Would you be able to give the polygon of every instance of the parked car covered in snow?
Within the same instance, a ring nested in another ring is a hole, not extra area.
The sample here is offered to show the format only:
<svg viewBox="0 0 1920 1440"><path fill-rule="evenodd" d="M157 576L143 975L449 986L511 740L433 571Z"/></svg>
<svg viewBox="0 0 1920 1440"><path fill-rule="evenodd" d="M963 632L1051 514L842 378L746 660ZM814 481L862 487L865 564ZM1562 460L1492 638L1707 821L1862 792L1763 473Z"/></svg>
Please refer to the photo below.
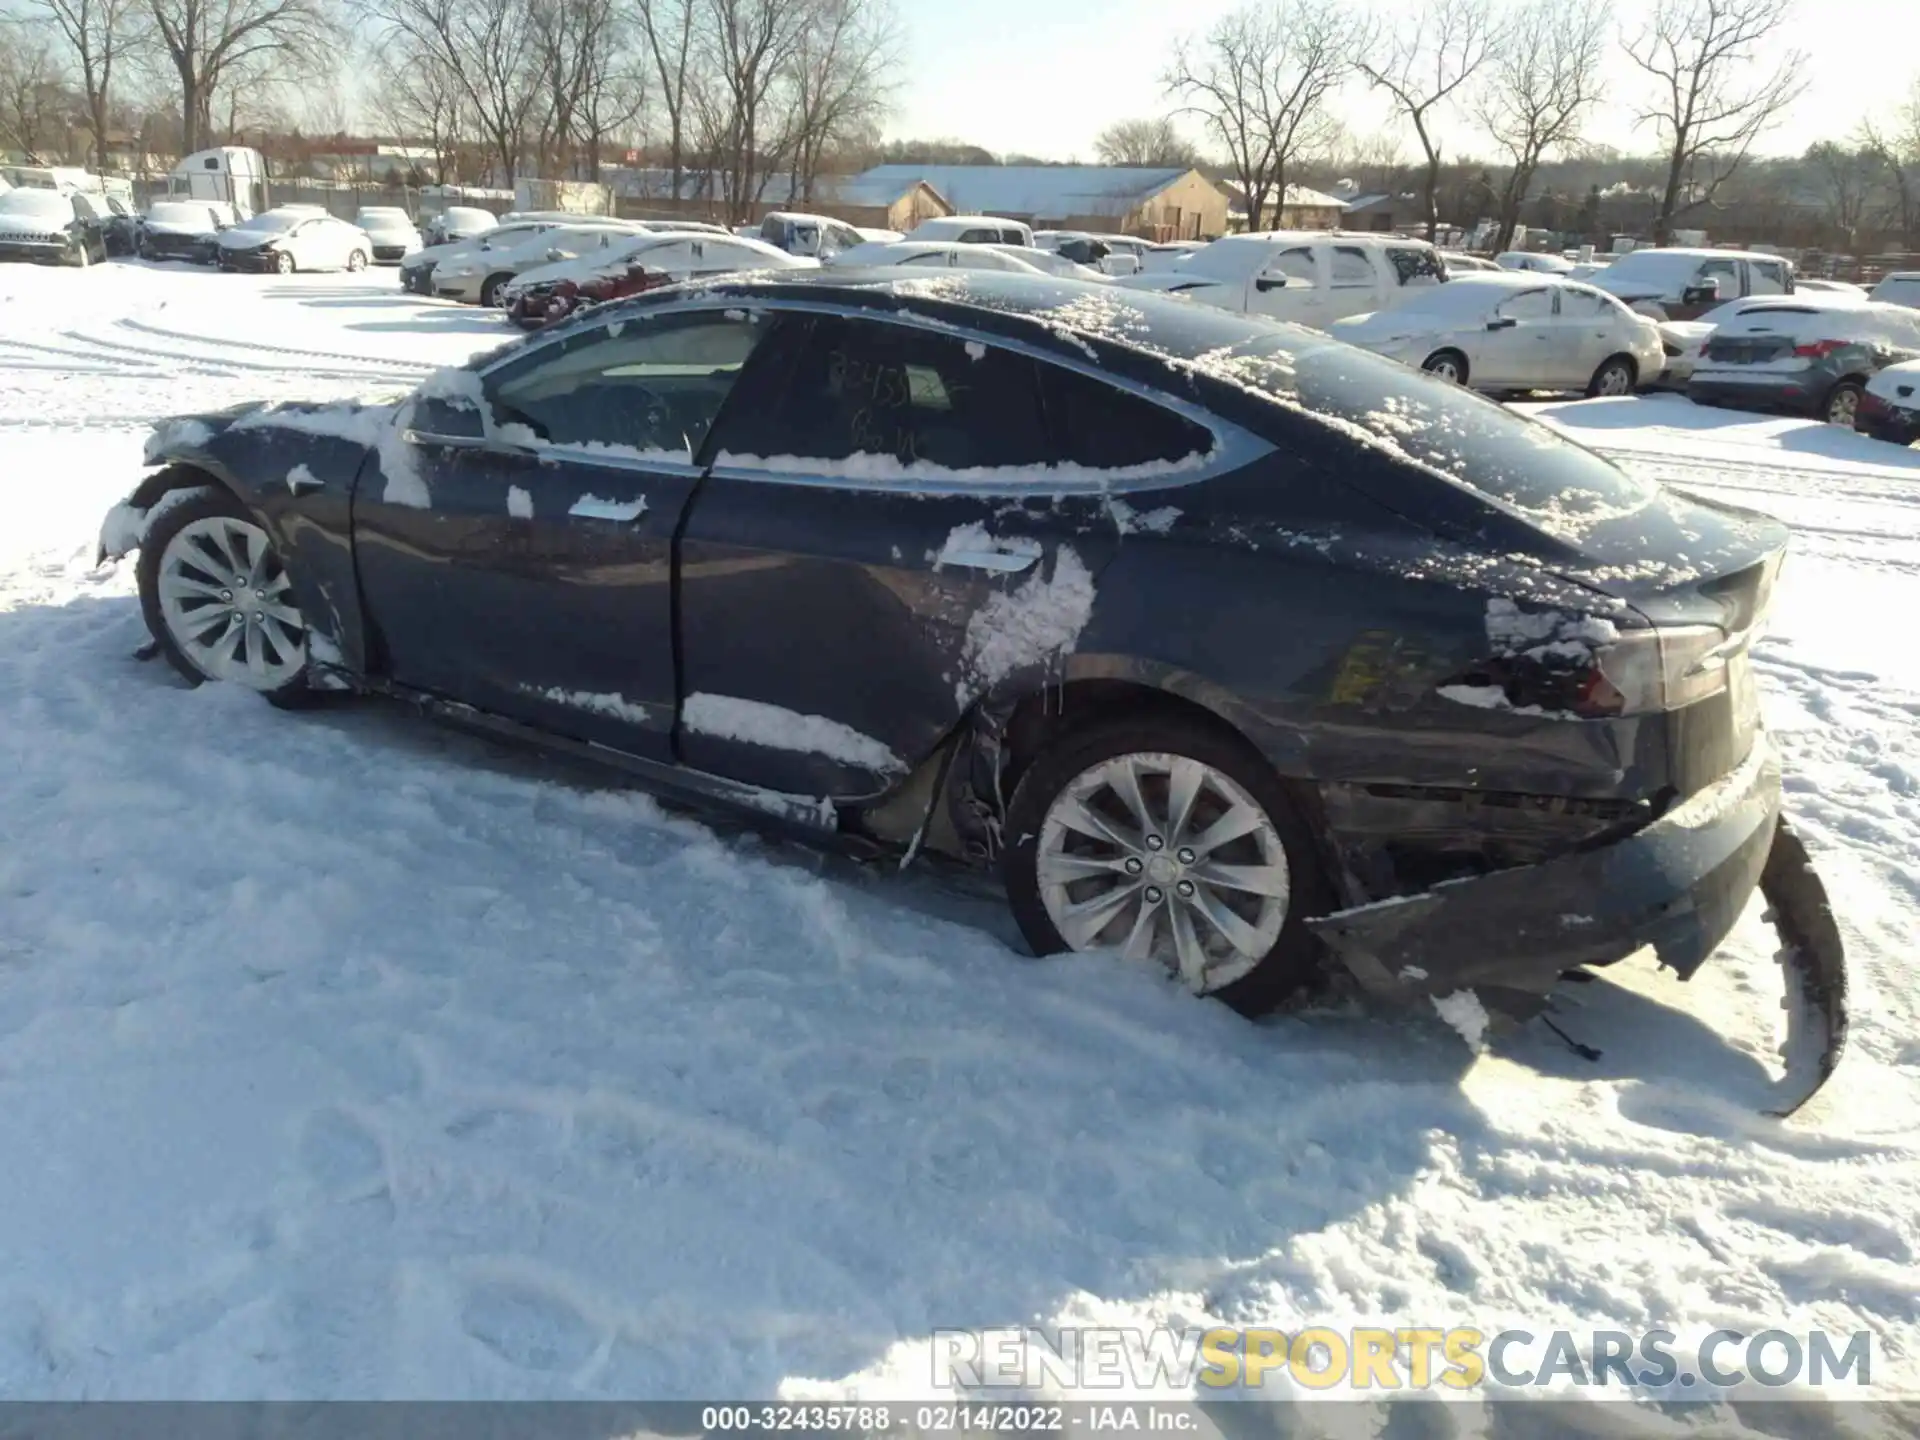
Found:
<svg viewBox="0 0 1920 1440"><path fill-rule="evenodd" d="M814 268L821 262L811 257L794 255L756 239L683 232L661 231L643 233L572 260L534 268L519 275L501 290L500 301L516 324L531 329L558 322L585 308L681 281L739 271Z"/></svg>
<svg viewBox="0 0 1920 1440"><path fill-rule="evenodd" d="M1456 278L1462 274L1495 272L1506 268L1485 257L1450 250L1441 252L1449 277Z"/></svg>
<svg viewBox="0 0 1920 1440"><path fill-rule="evenodd" d="M1777 304L1752 307L1716 327L1692 372L1686 393L1698 403L1773 408L1811 415L1852 428L1868 379L1887 366L1920 357L1920 310L1872 302L1814 307L1789 300Z"/></svg>
<svg viewBox="0 0 1920 1440"><path fill-rule="evenodd" d="M826 263L838 269L905 266L919 268L993 270L1034 274L1043 273L1028 247L993 243L963 243L947 241L907 241L868 243L829 257Z"/></svg>
<svg viewBox="0 0 1920 1440"><path fill-rule="evenodd" d="M344 270L357 273L371 263L372 243L363 230L322 212L292 206L276 208L218 233L215 248L217 263L222 270L272 271L283 274L305 271Z"/></svg>
<svg viewBox="0 0 1920 1440"><path fill-rule="evenodd" d="M522 232L503 225L500 231L481 238L457 254L439 258L430 277L435 295L491 308L500 305L503 289L517 274L535 267L578 258L647 231L631 223L609 220L598 220L575 224L549 224L537 221L531 231Z"/></svg>
<svg viewBox="0 0 1920 1440"><path fill-rule="evenodd" d="M865 243L865 238L855 227L831 217L811 214L775 211L768 214L754 233L755 238L788 254L822 259Z"/></svg>
<svg viewBox="0 0 1920 1440"><path fill-rule="evenodd" d="M477 207L465 206L449 206L426 217L420 228L423 247L429 247L477 238L495 229L501 223L492 212Z"/></svg>
<svg viewBox="0 0 1920 1440"><path fill-rule="evenodd" d="M1795 287L1793 266L1781 256L1758 253L1679 248L1643 248L1631 252L1589 276L1588 281L1655 319L1693 319L1724 302L1735 299L1791 294Z"/></svg>
<svg viewBox="0 0 1920 1440"><path fill-rule="evenodd" d="M1669 320L1657 322L1667 364L1661 378L1663 386L1683 389L1702 357L1717 326L1749 311L1793 308L1796 314L1853 307L1866 302L1864 290L1813 291L1796 282L1796 291L1791 297L1771 296L1732 301L1714 308L1694 320Z"/></svg>
<svg viewBox="0 0 1920 1440"><path fill-rule="evenodd" d="M1891 272L1877 282L1870 293L1870 298L1877 302L1920 308L1920 271Z"/></svg>
<svg viewBox="0 0 1920 1440"><path fill-rule="evenodd" d="M1034 231L1024 222L999 217L955 215L926 219L904 236L906 240L917 242L950 242L966 244L1003 244L1029 246L1034 245Z"/></svg>
<svg viewBox="0 0 1920 1440"><path fill-rule="evenodd" d="M1494 267L1509 270L1562 275L1567 274L1573 269L1573 263L1560 255L1541 252L1510 252L1502 252L1494 258Z"/></svg>
<svg viewBox="0 0 1920 1440"><path fill-rule="evenodd" d="M1119 277L1116 284L1131 289L1178 294L1219 308L1323 328L1340 318L1391 308L1413 291L1443 283L1448 276L1437 250L1426 242L1395 237L1299 232L1262 232L1224 237L1190 255L1171 270Z"/></svg>
<svg viewBox="0 0 1920 1440"><path fill-rule="evenodd" d="M1885 367L1867 379L1855 415L1855 429L1874 438L1905 446L1920 443L1920 360L1903 362Z"/></svg>
<svg viewBox="0 0 1920 1440"><path fill-rule="evenodd" d="M136 252L143 258L157 260L184 260L202 264L213 264L218 234L240 221L233 207L225 202L202 200L155 200L141 219L136 235Z"/></svg>
<svg viewBox="0 0 1920 1440"><path fill-rule="evenodd" d="M397 207L364 207L357 211L353 224L365 232L371 243L373 264L397 264L422 248L422 237L406 211Z"/></svg>
<svg viewBox="0 0 1920 1440"><path fill-rule="evenodd" d="M398 267L402 289L424 295L434 295L433 276L439 264L450 259L465 260L486 249L509 249L544 231L556 228L560 221L502 221L476 236L430 245L403 259Z"/></svg>
<svg viewBox="0 0 1920 1440"><path fill-rule="evenodd" d="M832 268L695 283L614 303L430 378L397 405L262 405L164 421L146 441L148 472L102 527L103 558L137 549L140 603L159 650L190 681L226 680L291 704L318 686L367 691L611 767L664 793L900 863L929 851L997 872L1034 951L1102 950L1254 1011L1337 968L1379 997L1420 1002L1468 994L1479 1017L1535 1015L1571 968L1612 964L1649 945L1684 979L1703 965L1762 885L1827 1072L1844 1028L1843 962L1830 911L1781 812L1780 767L1761 722L1749 652L1774 592L1789 532L1764 516L1669 491L1482 397L1306 331L1160 297L1032 275L961 272L938 284Z"/></svg>
<svg viewBox="0 0 1920 1440"><path fill-rule="evenodd" d="M1413 293L1389 310L1335 321L1327 329L1337 338L1482 391L1560 390L1604 396L1628 395L1660 374L1663 362L1659 332L1652 321L1631 311L1611 295L1546 272L1498 271L1455 276L1450 283Z"/></svg>
<svg viewBox="0 0 1920 1440"><path fill-rule="evenodd" d="M1851 282L1821 278L1810 278L1796 274L1794 282L1794 293L1798 295L1812 293L1828 293L1845 295L1858 299L1869 299L1868 287Z"/></svg>
<svg viewBox="0 0 1920 1440"><path fill-rule="evenodd" d="M108 259L106 228L110 216L101 197L79 192L66 193L34 187L17 187L0 194L0 262L16 261L83 266Z"/></svg>

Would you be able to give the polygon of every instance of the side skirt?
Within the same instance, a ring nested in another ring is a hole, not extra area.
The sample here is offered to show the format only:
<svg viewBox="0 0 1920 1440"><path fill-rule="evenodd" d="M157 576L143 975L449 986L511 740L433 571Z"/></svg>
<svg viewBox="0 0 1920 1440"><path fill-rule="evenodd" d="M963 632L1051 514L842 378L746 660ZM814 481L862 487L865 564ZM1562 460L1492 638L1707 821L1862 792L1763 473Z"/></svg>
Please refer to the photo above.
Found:
<svg viewBox="0 0 1920 1440"><path fill-rule="evenodd" d="M699 810L747 822L760 829L785 833L810 843L869 858L892 854L894 849L842 828L839 808L827 797L809 797L762 789L703 772L639 756L608 746L559 736L473 706L387 682L362 677L356 688L410 705L421 712L460 727L480 731L535 748L561 754L631 776L649 791Z"/></svg>

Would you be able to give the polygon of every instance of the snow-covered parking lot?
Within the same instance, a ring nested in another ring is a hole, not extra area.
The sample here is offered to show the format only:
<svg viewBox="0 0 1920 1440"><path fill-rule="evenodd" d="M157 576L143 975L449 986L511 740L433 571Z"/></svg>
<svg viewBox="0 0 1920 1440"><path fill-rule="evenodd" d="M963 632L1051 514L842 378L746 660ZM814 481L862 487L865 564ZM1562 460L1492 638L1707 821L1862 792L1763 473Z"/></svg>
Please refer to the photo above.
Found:
<svg viewBox="0 0 1920 1440"><path fill-rule="evenodd" d="M131 658L144 636L129 566L94 568L99 519L138 476L144 427L155 417L238 402L389 390L507 337L498 315L402 296L390 275L252 277L119 263L82 273L0 268L0 1259L0 1394L11 1396L696 1396L925 1392L933 1331L1032 1324L1435 1325L1873 1333L1876 1388L1920 1389L1920 644L1920 455L1808 423L1701 410L1674 396L1543 405L1535 413L1638 470L1783 517L1797 538L1760 666L1797 816L1842 919L1852 965L1854 1034L1841 1070L1816 1104L1788 1123L1766 1118L1781 984L1757 907L1690 986L1637 961L1567 993L1556 1019L1603 1056L1583 1061L1539 1024L1475 1057L1439 1019L1348 1008L1251 1024L1111 960L1025 960L993 895L929 875L885 875L672 816L642 796L363 701L294 714Z"/></svg>

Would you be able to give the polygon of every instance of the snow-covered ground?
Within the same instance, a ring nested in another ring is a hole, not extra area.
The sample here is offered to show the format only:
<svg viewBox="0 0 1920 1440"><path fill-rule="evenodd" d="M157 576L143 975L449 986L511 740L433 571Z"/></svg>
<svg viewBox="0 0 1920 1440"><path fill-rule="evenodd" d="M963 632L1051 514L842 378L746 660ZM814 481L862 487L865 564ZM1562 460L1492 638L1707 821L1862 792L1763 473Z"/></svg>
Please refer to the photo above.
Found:
<svg viewBox="0 0 1920 1440"><path fill-rule="evenodd" d="M1344 1010L1253 1025L1111 960L1024 960L992 895L924 876L881 875L682 819L603 780L463 738L370 702L293 715L130 658L143 636L129 567L92 567L98 520L138 474L142 427L156 416L234 402L390 388L504 338L498 317L401 296L388 274L254 278L117 264L80 274L0 267L0 1394L11 1396L697 1396L925 1392L933 1330L1055 1323L1396 1324L1873 1332L1876 1386L1920 1389L1920 1013L1914 949L1920 870L1920 456L1804 423L1700 411L1673 397L1544 406L1537 413L1653 475L1782 515L1798 533L1774 627L1759 656L1791 793L1850 943L1855 1024L1849 1055L1821 1102L1788 1124L1766 1119L1780 987L1757 909L1688 987L1636 961L1567 996L1560 1023L1605 1054L1589 1064L1537 1025L1475 1057L1439 1018Z"/></svg>

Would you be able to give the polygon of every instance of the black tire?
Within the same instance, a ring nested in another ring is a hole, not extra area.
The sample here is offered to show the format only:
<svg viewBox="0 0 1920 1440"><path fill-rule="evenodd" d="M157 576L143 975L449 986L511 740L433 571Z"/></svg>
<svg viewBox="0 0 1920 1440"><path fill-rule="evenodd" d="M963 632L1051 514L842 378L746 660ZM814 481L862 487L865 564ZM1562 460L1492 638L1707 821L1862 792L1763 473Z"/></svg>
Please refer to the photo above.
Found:
<svg viewBox="0 0 1920 1440"><path fill-rule="evenodd" d="M1865 393L1864 386L1857 380L1847 379L1839 382L1830 390L1822 404L1820 413L1824 423L1840 425L1853 429L1858 412L1859 402Z"/></svg>
<svg viewBox="0 0 1920 1440"><path fill-rule="evenodd" d="M1426 372L1461 385L1466 385L1469 377L1469 366L1465 355L1454 349L1443 349L1427 357L1420 367Z"/></svg>
<svg viewBox="0 0 1920 1440"><path fill-rule="evenodd" d="M1589 382L1586 393L1589 397L1614 396L1631 396L1638 386L1638 365L1630 356L1615 355L1604 361L1596 370ZM1608 389L1617 383L1620 388ZM1618 382L1614 377L1622 377Z"/></svg>
<svg viewBox="0 0 1920 1440"><path fill-rule="evenodd" d="M1138 752L1165 752L1193 759L1225 774L1249 794L1269 818L1285 852L1291 889L1286 916L1274 945L1247 975L1208 994L1248 1016L1263 1014L1319 976L1325 952L1305 925L1306 918L1332 910L1332 896L1313 836L1279 775L1250 745L1221 727L1180 716L1134 715L1094 723L1056 739L1031 762L1020 777L1008 809L1001 866L1010 906L1026 939L1038 955L1068 951L1042 899L1037 863L1043 821L1058 795L1083 772L1113 757Z"/></svg>
<svg viewBox="0 0 1920 1440"><path fill-rule="evenodd" d="M484 308L499 308L500 291L513 278L510 274L500 273L488 276L484 281L479 293L479 304Z"/></svg>
<svg viewBox="0 0 1920 1440"><path fill-rule="evenodd" d="M365 252L357 249L350 253L346 267L349 272L359 272L366 268L367 261Z"/></svg>
<svg viewBox="0 0 1920 1440"><path fill-rule="evenodd" d="M212 679L178 645L163 617L159 591L160 564L169 543L179 531L195 521L222 516L259 524L258 518L223 486L210 482L167 491L165 508L152 520L139 549L136 572L143 617L152 637L173 668L196 687ZM309 684L306 668L277 689L260 691L268 701L285 709L311 704L316 694Z"/></svg>
<svg viewBox="0 0 1920 1440"><path fill-rule="evenodd" d="M297 268L295 258L290 251L280 251L275 255L273 268L276 274L286 275L295 273Z"/></svg>

